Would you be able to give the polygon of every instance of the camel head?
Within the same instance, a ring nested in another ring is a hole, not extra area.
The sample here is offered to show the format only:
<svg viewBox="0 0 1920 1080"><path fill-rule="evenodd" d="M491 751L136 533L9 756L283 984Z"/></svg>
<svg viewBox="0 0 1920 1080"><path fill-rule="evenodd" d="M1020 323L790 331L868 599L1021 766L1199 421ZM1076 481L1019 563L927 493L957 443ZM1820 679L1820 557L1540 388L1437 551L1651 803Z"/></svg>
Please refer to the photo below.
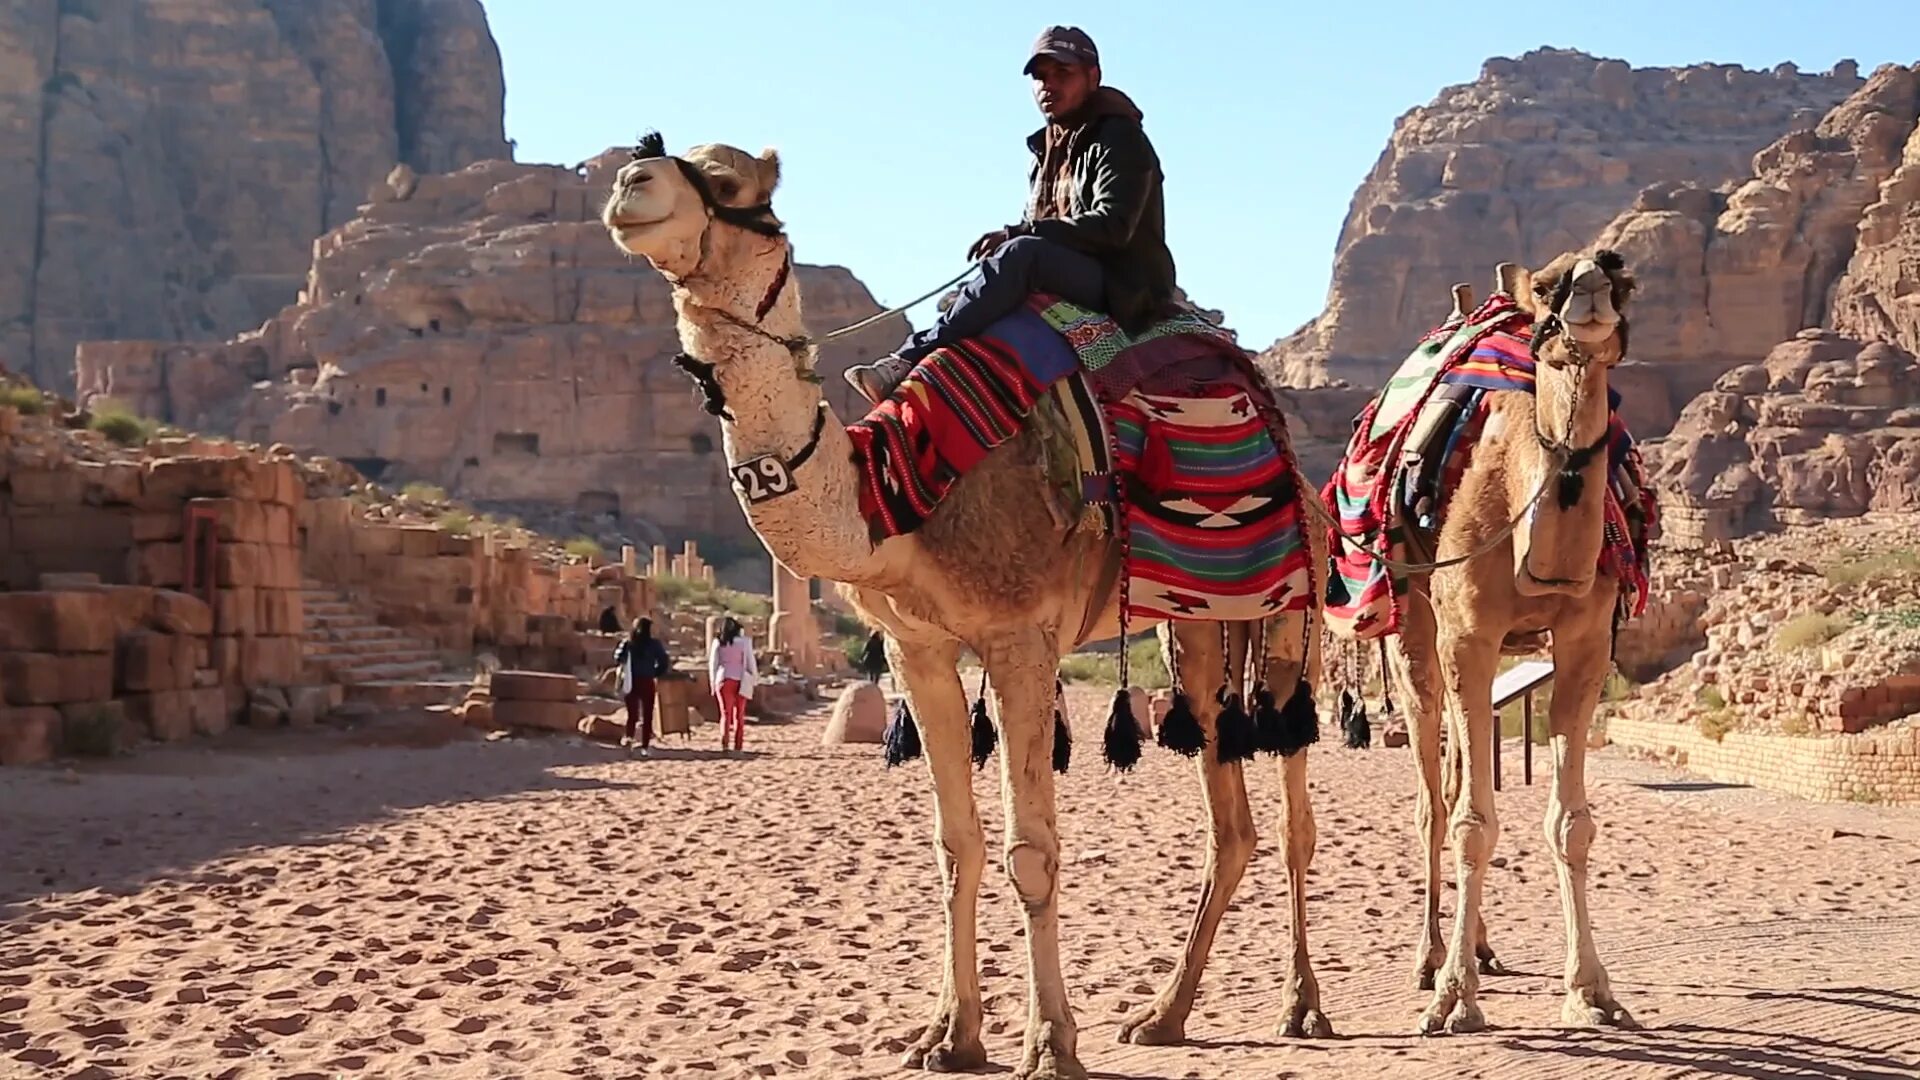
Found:
<svg viewBox="0 0 1920 1080"><path fill-rule="evenodd" d="M1534 346L1536 358L1554 366L1583 367L1592 361L1610 367L1625 358L1628 330L1625 309L1637 284L1620 255L1610 249L1600 249L1592 253L1564 253L1539 271L1531 272L1502 263L1500 274L1502 287L1535 319Z"/></svg>
<svg viewBox="0 0 1920 1080"><path fill-rule="evenodd" d="M721 144L701 144L678 156L667 155L662 137L650 132L631 151L632 160L618 171L601 216L615 244L629 254L645 257L662 273L676 280L695 275L712 256L721 239L711 235L716 221L759 240L760 247L785 243L782 226L769 203L781 175L778 154L770 148L756 157L734 147Z"/></svg>

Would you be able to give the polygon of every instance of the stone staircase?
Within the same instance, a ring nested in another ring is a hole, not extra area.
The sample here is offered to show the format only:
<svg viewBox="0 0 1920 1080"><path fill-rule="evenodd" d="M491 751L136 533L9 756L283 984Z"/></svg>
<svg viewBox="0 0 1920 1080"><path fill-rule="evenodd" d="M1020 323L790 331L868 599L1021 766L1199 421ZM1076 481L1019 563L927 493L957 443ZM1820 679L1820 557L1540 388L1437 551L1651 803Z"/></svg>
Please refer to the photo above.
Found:
<svg viewBox="0 0 1920 1080"><path fill-rule="evenodd" d="M343 592L308 578L302 584L304 620L303 658L309 670L345 687L345 700L379 707L408 708L443 703L461 696L469 680L449 670L435 646L382 623Z"/></svg>

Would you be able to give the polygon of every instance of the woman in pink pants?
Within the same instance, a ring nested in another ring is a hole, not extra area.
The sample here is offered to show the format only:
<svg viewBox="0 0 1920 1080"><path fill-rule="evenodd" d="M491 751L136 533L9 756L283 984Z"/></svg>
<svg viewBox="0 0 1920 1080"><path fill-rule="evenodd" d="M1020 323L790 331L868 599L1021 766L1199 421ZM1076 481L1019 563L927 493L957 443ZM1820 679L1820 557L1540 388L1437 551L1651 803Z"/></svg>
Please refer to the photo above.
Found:
<svg viewBox="0 0 1920 1080"><path fill-rule="evenodd" d="M719 704L722 724L721 750L738 752L743 749L747 697L743 693L743 683L750 684L757 676L757 667L751 641L737 620L728 616L710 649L709 670L712 685Z"/></svg>

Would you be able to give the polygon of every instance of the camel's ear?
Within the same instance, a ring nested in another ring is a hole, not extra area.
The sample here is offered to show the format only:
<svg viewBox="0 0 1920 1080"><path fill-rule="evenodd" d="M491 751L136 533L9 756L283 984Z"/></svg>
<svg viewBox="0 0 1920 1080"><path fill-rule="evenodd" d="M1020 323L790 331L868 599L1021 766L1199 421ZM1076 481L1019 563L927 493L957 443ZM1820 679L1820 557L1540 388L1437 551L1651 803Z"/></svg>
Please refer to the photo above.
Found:
<svg viewBox="0 0 1920 1080"><path fill-rule="evenodd" d="M779 183L781 169L778 152L772 147L764 148L758 158L760 187L763 198L770 198Z"/></svg>

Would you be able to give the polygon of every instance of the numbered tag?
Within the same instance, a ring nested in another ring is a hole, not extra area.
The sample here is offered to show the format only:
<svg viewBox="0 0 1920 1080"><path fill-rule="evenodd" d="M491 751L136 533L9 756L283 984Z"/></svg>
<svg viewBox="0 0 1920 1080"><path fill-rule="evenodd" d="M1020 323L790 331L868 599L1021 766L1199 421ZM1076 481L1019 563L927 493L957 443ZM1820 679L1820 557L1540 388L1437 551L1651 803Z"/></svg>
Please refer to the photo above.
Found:
<svg viewBox="0 0 1920 1080"><path fill-rule="evenodd" d="M792 492L795 488L791 474L785 462L774 456L762 456L734 466L731 471L736 489L743 493L750 504L758 504Z"/></svg>

